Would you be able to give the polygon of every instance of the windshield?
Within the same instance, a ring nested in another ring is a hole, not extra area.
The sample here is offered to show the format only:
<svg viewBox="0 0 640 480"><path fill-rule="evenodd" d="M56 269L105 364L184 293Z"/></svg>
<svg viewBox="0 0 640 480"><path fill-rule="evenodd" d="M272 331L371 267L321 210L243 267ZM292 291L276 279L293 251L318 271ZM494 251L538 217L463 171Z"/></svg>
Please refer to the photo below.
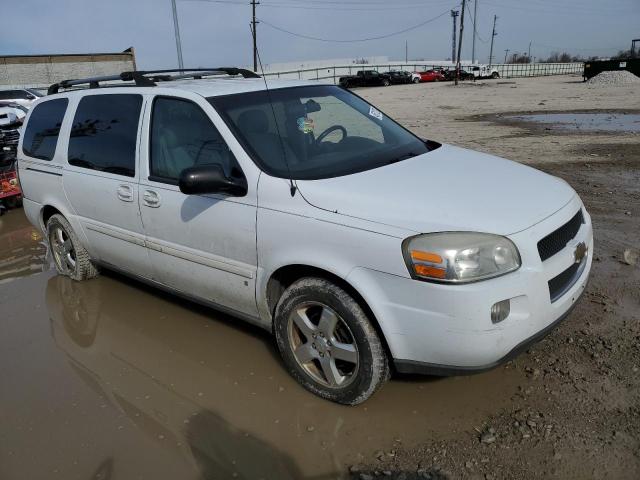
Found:
<svg viewBox="0 0 640 480"><path fill-rule="evenodd" d="M215 107L245 149L262 170L273 176L306 180L336 177L372 169L419 155L430 151L425 143L356 95L335 86L305 86L237 94L209 98L209 102Z"/></svg>

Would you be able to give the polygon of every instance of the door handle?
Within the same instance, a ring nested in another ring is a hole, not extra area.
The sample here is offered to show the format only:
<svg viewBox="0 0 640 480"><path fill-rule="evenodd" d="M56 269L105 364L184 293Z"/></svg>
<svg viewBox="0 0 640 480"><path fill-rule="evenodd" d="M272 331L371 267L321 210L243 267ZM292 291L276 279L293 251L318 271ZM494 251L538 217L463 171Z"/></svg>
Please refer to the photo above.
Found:
<svg viewBox="0 0 640 480"><path fill-rule="evenodd" d="M124 184L118 186L117 190L117 194L118 198L122 201L128 202L132 202L133 201L133 197L132 190L131 186Z"/></svg>
<svg viewBox="0 0 640 480"><path fill-rule="evenodd" d="M161 202L160 196L157 192L149 190L145 190L143 194L143 201L144 205L152 208L156 208L160 206Z"/></svg>

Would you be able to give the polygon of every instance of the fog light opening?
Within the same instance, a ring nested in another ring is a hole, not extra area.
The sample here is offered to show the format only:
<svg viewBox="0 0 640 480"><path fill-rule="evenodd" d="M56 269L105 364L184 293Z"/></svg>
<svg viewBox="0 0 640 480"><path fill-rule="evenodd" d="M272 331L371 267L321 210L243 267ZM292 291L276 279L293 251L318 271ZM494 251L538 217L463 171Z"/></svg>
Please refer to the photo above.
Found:
<svg viewBox="0 0 640 480"><path fill-rule="evenodd" d="M495 324L500 322L506 319L510 312L510 300L508 299L495 303L491 308L491 321Z"/></svg>

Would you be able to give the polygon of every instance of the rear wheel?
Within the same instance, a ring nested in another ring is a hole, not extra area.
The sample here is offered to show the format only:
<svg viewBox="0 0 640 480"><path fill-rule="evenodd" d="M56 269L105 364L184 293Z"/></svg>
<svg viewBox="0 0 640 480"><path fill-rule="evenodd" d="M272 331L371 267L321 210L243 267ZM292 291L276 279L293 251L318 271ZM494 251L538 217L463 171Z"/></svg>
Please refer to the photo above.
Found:
<svg viewBox="0 0 640 480"><path fill-rule="evenodd" d="M360 305L346 291L327 280L320 278L303 278L290 286L283 294L276 308L274 319L274 330L278 347L285 363L292 376L308 390L319 396L342 404L355 405L367 400L389 377L388 361L378 334Z"/></svg>
<svg viewBox="0 0 640 480"><path fill-rule="evenodd" d="M59 274L67 276L77 281L85 280L97 276L99 272L92 262L88 253L82 245L70 224L61 214L56 214L51 217L47 223L47 235L49 247L53 257L56 268Z"/></svg>
<svg viewBox="0 0 640 480"><path fill-rule="evenodd" d="M500 76L498 72L493 72L492 74L492 78L495 79L499 78L499 76Z"/></svg>
<svg viewBox="0 0 640 480"><path fill-rule="evenodd" d="M383 80L383 86L388 87L386 86L390 86L390 81L388 79L384 79L386 80Z"/></svg>
<svg viewBox="0 0 640 480"><path fill-rule="evenodd" d="M414 84L416 84L420 83L420 79L418 78L414 78L413 81Z"/></svg>

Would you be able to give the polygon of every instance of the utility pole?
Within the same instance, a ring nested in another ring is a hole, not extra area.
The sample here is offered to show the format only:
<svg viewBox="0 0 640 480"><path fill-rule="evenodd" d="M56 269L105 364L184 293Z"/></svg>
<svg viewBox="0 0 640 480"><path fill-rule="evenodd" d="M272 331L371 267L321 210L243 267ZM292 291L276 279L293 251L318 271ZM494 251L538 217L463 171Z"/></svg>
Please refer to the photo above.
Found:
<svg viewBox="0 0 640 480"><path fill-rule="evenodd" d="M408 64L408 40L405 40L405 64Z"/></svg>
<svg viewBox="0 0 640 480"><path fill-rule="evenodd" d="M180 36L178 17L177 13L176 0L171 0L172 2L173 21L174 25L174 30L176 45L178 60L178 65L180 69L184 69L181 43Z"/></svg>
<svg viewBox="0 0 640 480"><path fill-rule="evenodd" d="M475 64L476 38L477 33L476 21L477 23L477 8L478 0L474 0L474 6L473 27L472 52L472 64Z"/></svg>
<svg viewBox="0 0 640 480"><path fill-rule="evenodd" d="M505 52L505 57L504 62L506 65L507 61L507 57L510 50L508 49L506 49Z"/></svg>
<svg viewBox="0 0 640 480"><path fill-rule="evenodd" d="M452 52L451 59L452 63L455 63L456 55L456 40L457 22L457 18L459 14L459 11L457 11L451 10L451 16L453 20L452 46Z"/></svg>
<svg viewBox="0 0 640 480"><path fill-rule="evenodd" d="M455 85L458 85L460 74L460 60L463 37L464 17L466 4L466 0L462 0L462 10L459 36L458 49L456 66L456 70Z"/></svg>
<svg viewBox="0 0 640 480"><path fill-rule="evenodd" d="M532 41L529 42L528 53L528 57L530 60L531 56L531 49Z"/></svg>
<svg viewBox="0 0 640 480"><path fill-rule="evenodd" d="M497 34L496 31L496 27L497 15L494 15L493 28L491 40L490 52L489 59L489 67L491 67L493 60L493 53L494 39Z"/></svg>
<svg viewBox="0 0 640 480"><path fill-rule="evenodd" d="M252 20L251 24L252 26L251 31L252 29L253 45L253 71L256 72L258 71L257 38L256 27L257 23L259 23L256 19L256 6L261 3L255 0L251 0L250 5L251 3L252 9Z"/></svg>

